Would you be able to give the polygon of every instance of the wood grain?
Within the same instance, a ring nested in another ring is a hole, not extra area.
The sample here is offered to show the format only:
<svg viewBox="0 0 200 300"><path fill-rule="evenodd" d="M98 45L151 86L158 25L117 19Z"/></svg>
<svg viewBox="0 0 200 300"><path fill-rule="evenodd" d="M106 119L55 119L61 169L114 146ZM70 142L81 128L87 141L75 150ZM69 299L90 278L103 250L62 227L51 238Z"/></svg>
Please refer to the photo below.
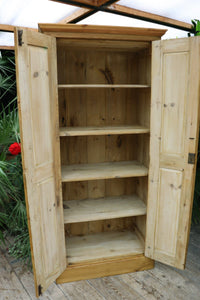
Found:
<svg viewBox="0 0 200 300"><path fill-rule="evenodd" d="M147 176L148 174L148 169L138 162L136 161L125 161L121 162L104 163L90 164L80 164L76 165L62 166L62 181L65 182L70 181L91 180L111 178L135 177L140 176Z"/></svg>
<svg viewBox="0 0 200 300"><path fill-rule="evenodd" d="M184 30L190 31L192 29L192 25L189 23L184 22L174 19L147 12L130 7L125 6L118 4L113 4L107 7L106 7L104 11L114 13L125 16L152 22L181 29Z"/></svg>
<svg viewBox="0 0 200 300"><path fill-rule="evenodd" d="M83 222L87 221L102 220L116 218L132 216L142 215L146 214L146 207L144 203L135 195L125 195L127 196L115 197L111 197L95 199L77 200L65 201L63 202L64 208L64 222L67 223Z"/></svg>
<svg viewBox="0 0 200 300"><path fill-rule="evenodd" d="M101 259L126 255L141 254L144 252L144 248L142 244L136 235L132 232L106 232L80 237L71 237L66 239L67 251L67 255L69 264L78 263L85 261Z"/></svg>
<svg viewBox="0 0 200 300"><path fill-rule="evenodd" d="M109 38L107 39L115 39L115 35L117 35L132 36L136 35L140 37L143 36L148 36L149 38L154 37L152 38L157 37L159 38L167 31L162 29L142 28L127 27L113 26L87 25L69 24L65 25L61 24L50 24L40 23L38 25L41 32L46 33L66 32L74 33L74 37L78 37L77 33L83 33L81 34L88 33L92 33L96 34L96 38L98 38L98 34L107 34Z"/></svg>
<svg viewBox="0 0 200 300"><path fill-rule="evenodd" d="M149 85L135 84L58 84L58 87L59 89L64 88L69 88L69 89L73 88L77 89L78 88L147 88L151 87Z"/></svg>
<svg viewBox="0 0 200 300"><path fill-rule="evenodd" d="M128 134L138 134L149 133L150 129L142 126L137 125L133 126L121 125L123 126L111 126L99 127L101 126L95 127L89 127L91 126L85 127L61 127L60 130L60 136L64 137L65 136L82 136L97 135L101 135Z"/></svg>
<svg viewBox="0 0 200 300"><path fill-rule="evenodd" d="M22 28L16 28L15 35L17 87L20 125L20 134L22 145L22 158L24 174L24 181L29 228L33 266L35 281L36 295L38 295L38 286L41 285L43 292L66 267L66 260L64 238L64 229L63 216L62 197L60 187L61 183L59 153L59 134L58 121L56 112L57 106L57 79L55 75L57 73L55 61L56 53L56 43L55 39L35 32L23 29L23 44L19 47L17 31Z"/></svg>
<svg viewBox="0 0 200 300"><path fill-rule="evenodd" d="M133 272L138 271L146 270L150 269L154 267L154 262L150 259L141 254L137 255L134 255L126 257L119 257L116 259L108 259L103 261L99 261L87 263L77 264L70 265L59 277L56 282L59 284L61 283L81 280L85 279L101 277L114 275Z"/></svg>
<svg viewBox="0 0 200 300"><path fill-rule="evenodd" d="M181 269L184 269L187 250L187 241L190 224L192 201L193 203L193 189L195 178L195 164L188 164L188 153L196 153L198 141L199 115L199 83L194 86L192 82L200 76L199 71L193 59L194 51L199 51L199 47L200 39L190 38L191 39L170 40L153 43L152 78L152 98L151 121L150 163L149 180L149 193L147 209L147 223L146 246L145 255L165 263Z"/></svg>

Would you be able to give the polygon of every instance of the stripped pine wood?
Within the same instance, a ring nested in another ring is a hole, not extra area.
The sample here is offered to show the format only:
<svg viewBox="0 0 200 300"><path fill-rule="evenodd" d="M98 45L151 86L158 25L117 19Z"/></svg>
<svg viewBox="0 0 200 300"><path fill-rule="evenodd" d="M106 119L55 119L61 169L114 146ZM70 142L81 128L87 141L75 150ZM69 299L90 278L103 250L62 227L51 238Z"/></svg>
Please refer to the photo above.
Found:
<svg viewBox="0 0 200 300"><path fill-rule="evenodd" d="M36 295L45 290L48 286L66 267L66 260L64 238L64 230L62 200L61 189L61 180L59 154L59 132L57 116L56 112L57 108L57 90L56 92L57 81L56 77L57 71L55 62L56 50L56 40L48 36L44 37L39 33L23 29L22 36L23 42L21 47L18 40L18 30L22 30L21 28L16 28L15 36L16 52L16 66L18 97L20 128L20 135L22 143L22 158L24 171L24 181L31 247L33 267L35 280ZM46 118L43 117L45 112Z"/></svg>
<svg viewBox="0 0 200 300"><path fill-rule="evenodd" d="M115 178L132 177L143 176L147 176L148 174L148 169L145 167L140 163L136 161L125 161L121 162L104 163L90 164L82 164L76 165L62 166L62 181L65 182L69 181L92 180L100 179Z"/></svg>
<svg viewBox="0 0 200 300"><path fill-rule="evenodd" d="M58 84L58 87L59 89L64 88L96 88L147 88L151 87L149 85L135 84Z"/></svg>
<svg viewBox="0 0 200 300"><path fill-rule="evenodd" d="M79 263L85 261L102 259L126 255L142 254L144 252L144 248L141 242L133 232L105 232L81 237L77 236L66 238L67 255L69 264L75 263Z"/></svg>
<svg viewBox="0 0 200 300"><path fill-rule="evenodd" d="M152 40L159 39L167 31L162 29L142 28L125 27L115 26L107 26L91 25L87 25L67 24L67 26L62 24L49 24L42 23L38 24L39 30L43 33L53 34L57 37L67 32L67 36L77 38L81 37L82 38L87 37L97 39L101 38L105 39L107 38L110 40L114 39L115 40Z"/></svg>
<svg viewBox="0 0 200 300"><path fill-rule="evenodd" d="M187 242L191 216L195 178L196 158L191 163L188 159L191 152L196 157L198 142L199 118L199 80L200 74L197 64L199 57L200 38L185 39L157 42L153 43L152 96L151 131L152 136L151 140L150 151L149 196L147 208L147 227L145 255L178 268L183 269L185 265L186 254L187 250ZM197 61L193 57L198 56Z"/></svg>
<svg viewBox="0 0 200 300"><path fill-rule="evenodd" d="M85 280L67 283L63 283L65 281L64 276L65 272L59 280L62 284L53 284L39 299L44 300L50 299L51 300L58 299L62 300L66 299L71 300L75 300L80 298L85 300L102 299L112 300L113 298L122 300L123 298L130 299L135 299L157 300L158 298L171 300L182 299L188 299L199 300L200 289L199 286L199 278L200 274L199 270L200 264L199 256L200 232L200 227L197 225L192 227L191 231L186 268L184 271L166 266L157 262L153 270L132 273L124 274L101 278ZM22 262L18 261L10 256L6 250L7 245L1 244L0 265L1 270L0 275L0 291L2 299L21 299L34 300L38 299L34 296L34 280L32 272L26 268ZM140 260L142 255L137 255L125 259L121 257L121 270L130 269L131 263L133 272L133 262L137 260L137 271L141 266ZM83 276L88 279L89 268L95 269L98 268L99 273L99 277L101 277L100 263L86 265ZM119 262L114 259L106 262L108 271L111 272ZM70 276L80 279L80 268L78 276L75 275L76 269L75 265L69 267L71 272L66 276L69 280ZM142 263L144 266L144 259Z"/></svg>
<svg viewBox="0 0 200 300"><path fill-rule="evenodd" d="M61 127L60 130L60 136L75 136L102 135L121 134L136 134L149 133L151 129L141 126L137 125L133 125L127 126L128 125L123 125L121 126L117 126L93 127L87 126L89 127Z"/></svg>
<svg viewBox="0 0 200 300"><path fill-rule="evenodd" d="M25 187L29 184L27 205L31 223L41 217L42 221L33 226L34 241L31 245L34 255L33 261L36 280L37 295L42 291L60 274L56 282L66 282L153 268L153 260L144 256L144 248L148 256L182 268L184 263L189 225L188 217L191 213L191 204L190 200L194 184L191 180L194 170L194 165L187 165L188 154L197 151L197 135L198 105L196 99L199 98L198 79L196 85L190 85L199 75L196 64L199 53L199 38L157 43L153 46L153 67L151 80L151 41L160 39L164 31L160 30L73 25L41 25L42 30L58 39L22 30L22 44L16 36L17 50L22 49L26 55L21 57L21 63L25 71L18 74L21 80L29 79L22 93L25 100L28 95L29 101L24 101L22 141L25 133L26 141L23 146L27 153L23 156L31 165L24 169L25 179ZM93 280L100 283L99 288L103 287L108 283L116 289L111 295L117 299L119 290L127 284L119 280L114 283L112 279ZM151 276L147 273L147 289L151 290L161 288L162 284L155 280L151 289L150 282ZM152 298L167 297L167 291L153 294ZM133 298L127 293L133 289L128 287L124 294L126 299ZM64 199L64 225L61 191ZM140 293L133 291L132 296L143 297ZM151 103L151 81L153 81L152 92L153 105ZM146 225L146 204L148 208L148 221ZM93 298L100 295L93 289ZM151 174L148 180L149 158ZM151 141L151 156L149 157L149 145ZM66 257L69 262L65 269ZM192 106L187 105L192 98ZM153 243L153 256L150 250ZM110 293L104 294L109 299ZM146 285L145 278L141 284ZM55 54L57 45L57 58Z"/></svg>
<svg viewBox="0 0 200 300"><path fill-rule="evenodd" d="M63 202L64 210L64 223L71 223L88 221L101 220L107 219L124 217L142 215L146 214L146 206L137 196L133 195L116 197L111 197L96 199L92 199L80 200L65 201Z"/></svg>
<svg viewBox="0 0 200 300"><path fill-rule="evenodd" d="M77 281L85 279L96 278L98 273L98 277L102 277L133 272L138 271L146 270L150 269L154 267L154 263L151 259L147 258L142 254L126 256L118 256L116 259L114 258L96 261L92 261L84 263L69 265L66 269L57 280L57 283L62 283L66 282Z"/></svg>
<svg viewBox="0 0 200 300"><path fill-rule="evenodd" d="M109 41L111 40L106 40L86 39L77 39L69 38L65 39L59 38L57 41L58 46L63 45L70 47L70 49L75 49L80 48L79 47L87 50L91 49L100 50L106 50L112 52L118 51L123 52L123 51L128 52L137 52L141 50L146 49L150 47L150 42L144 41L128 41L124 40L122 44L121 41L115 40Z"/></svg>

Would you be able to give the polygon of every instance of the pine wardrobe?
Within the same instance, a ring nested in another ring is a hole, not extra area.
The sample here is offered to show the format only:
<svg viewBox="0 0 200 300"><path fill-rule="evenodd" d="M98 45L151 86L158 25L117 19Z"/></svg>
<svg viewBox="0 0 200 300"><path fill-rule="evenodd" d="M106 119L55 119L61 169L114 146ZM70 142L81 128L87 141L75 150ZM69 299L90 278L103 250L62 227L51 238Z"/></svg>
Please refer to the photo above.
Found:
<svg viewBox="0 0 200 300"><path fill-rule="evenodd" d="M39 33L22 28L16 28L15 35L17 80L24 181L34 276L37 297L55 280L59 283L131 272L153 268L154 260L183 269L185 264L189 233L194 188L199 126L200 72L200 37L194 37L159 41L165 30L137 28L79 25L39 24Z"/></svg>

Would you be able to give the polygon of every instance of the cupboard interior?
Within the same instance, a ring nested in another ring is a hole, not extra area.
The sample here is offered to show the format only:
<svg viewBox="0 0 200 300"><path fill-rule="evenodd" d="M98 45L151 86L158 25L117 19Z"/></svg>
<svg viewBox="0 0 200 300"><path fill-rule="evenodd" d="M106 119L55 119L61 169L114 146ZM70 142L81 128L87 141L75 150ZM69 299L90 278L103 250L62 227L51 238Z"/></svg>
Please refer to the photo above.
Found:
<svg viewBox="0 0 200 300"><path fill-rule="evenodd" d="M150 86L151 68L150 43L144 42L129 42L125 43L102 41L101 45L97 47L95 41L85 41L57 39L58 84L77 85L72 89L67 87L58 89L59 109L60 143L62 174L62 186L67 255L68 264L78 263L90 260L96 260L144 253L144 248L148 183L149 149L150 115L150 95L151 91L149 87L126 88L122 86L128 84L146 85ZM121 84L120 88L111 87L107 88L98 87L98 84ZM87 87L87 84L96 84L95 88ZM84 88L79 88L78 84L85 84Z"/></svg>

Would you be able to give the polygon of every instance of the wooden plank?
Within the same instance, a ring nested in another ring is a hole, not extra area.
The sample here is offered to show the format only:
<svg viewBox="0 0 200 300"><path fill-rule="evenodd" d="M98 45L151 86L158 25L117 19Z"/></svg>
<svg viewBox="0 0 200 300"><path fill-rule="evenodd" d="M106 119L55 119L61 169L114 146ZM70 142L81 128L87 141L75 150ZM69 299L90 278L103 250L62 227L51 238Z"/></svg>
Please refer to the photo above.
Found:
<svg viewBox="0 0 200 300"><path fill-rule="evenodd" d="M192 24L180 21L166 17L151 13L140 10L135 9L131 7L124 6L117 4L113 4L105 8L101 9L106 12L114 13L116 14L134 18L142 20L168 26L176 28L183 30L190 31L192 30Z"/></svg>
<svg viewBox="0 0 200 300"><path fill-rule="evenodd" d="M61 300L66 300L64 299L71 300L75 300L79 299L86 300L105 300L105 299L98 290L91 286L91 284L87 281L82 280L80 281L72 282L65 284L63 284L59 285L65 296L64 298L54 298L54 300L58 299Z"/></svg>
<svg viewBox="0 0 200 300"><path fill-rule="evenodd" d="M42 31L42 33L53 36L53 37L65 39L67 38L76 40L77 38L78 40L82 39L83 41L92 39L93 40L103 41L107 40L122 41L142 41L149 42L157 40L160 40L160 37L151 35L137 35L139 34L131 35L115 34L97 33L99 34L92 33L88 33L82 32L84 33L79 33L59 31L52 32L50 31ZM65 24L67 25L62 25L65 26L69 26L69 24Z"/></svg>
<svg viewBox="0 0 200 300"><path fill-rule="evenodd" d="M0 295L1 299L14 299L18 300L29 299L29 296L25 289L24 289L22 284L11 267L1 250L0 251Z"/></svg>
<svg viewBox="0 0 200 300"><path fill-rule="evenodd" d="M149 170L140 163L136 161L121 161L119 162L114 162L108 163L110 162L91 164L80 164L74 165L62 166L62 181L65 182L73 181L90 180L116 178L132 177L147 176Z"/></svg>
<svg viewBox="0 0 200 300"><path fill-rule="evenodd" d="M131 126L123 125L125 126L115 126L95 127L89 127L91 126L85 127L61 127L60 130L60 136L78 136L97 135L105 135L124 134L136 134L149 133L150 129L139 125L135 125Z"/></svg>
<svg viewBox="0 0 200 300"><path fill-rule="evenodd" d="M119 15L129 17L159 24L179 29L188 31L192 31L192 24L184 22L174 19L147 12L118 4L112 4L107 1L102 0L102 6L99 1L99 7L89 6L88 3L82 4L84 3L79 3L79 5L75 2L74 6L75 5L79 6L83 6L86 9L90 9L89 15L91 15L97 12L98 11L102 11ZM80 12L82 11L78 12L78 17L74 14L73 13L70 17L69 15L70 21L68 21L74 23L82 20L88 16L87 14L82 13ZM52 0L54 1L58 1L62 3L74 3L74 1L62 0ZM112 2L116 2L118 1L114 1Z"/></svg>
<svg viewBox="0 0 200 300"><path fill-rule="evenodd" d="M62 271L66 265L66 261L64 235L63 210L62 204L60 164L59 157L59 129L57 117L57 81L56 76L57 72L56 65L56 41L54 38L23 29L22 43L21 47L18 42L18 30L22 30L21 28L16 28L15 36L16 54L16 65L17 83L20 129L20 135L22 143L22 158L24 174L24 181L31 247L33 267L35 279L36 295L39 295L39 284L43 293L48 286ZM32 37L34 37L33 42L32 46Z"/></svg>
<svg viewBox="0 0 200 300"><path fill-rule="evenodd" d="M144 248L141 242L138 238L135 233L126 231L128 232L103 232L96 234L92 234L87 236L79 237L81 236L67 237L66 239L67 255L69 264L79 263L85 261L103 259L126 255L143 254Z"/></svg>
<svg viewBox="0 0 200 300"><path fill-rule="evenodd" d="M96 199L75 200L67 201L63 201L64 213L64 222L67 223L83 222L88 221L101 220L117 218L124 217L132 216L145 215L146 213L146 207L142 200L141 200L135 195L127 195L123 196L113 197L108 197Z"/></svg>
<svg viewBox="0 0 200 300"><path fill-rule="evenodd" d="M153 277L164 286L170 286L170 289L166 291L168 294L169 299L173 299L173 297L175 294L177 299L198 299L198 295L200 294L200 290L199 285L195 285L192 281L195 280L195 274L192 275L194 276L191 282L185 275L180 275L178 272L179 270L172 268L170 268L161 263L157 263L155 269L148 272Z"/></svg>
<svg viewBox="0 0 200 300"><path fill-rule="evenodd" d="M144 300L144 298L134 289L132 289L131 285L128 285L117 276L113 277L109 276L109 277L90 279L89 281L92 287L96 288L104 297L104 299L109 300L115 299L116 300L137 300Z"/></svg>
<svg viewBox="0 0 200 300"><path fill-rule="evenodd" d="M58 88L60 89L67 88L150 88L150 85L142 84L58 84Z"/></svg>
<svg viewBox="0 0 200 300"><path fill-rule="evenodd" d="M94 14L94 13L98 10L89 8L83 7L79 9L78 9L70 15L62 19L62 20L56 23L60 24L76 23L78 22ZM104 4L104 5L108 2L110 2L110 0L99 0L101 1L97 1L97 5L100 6ZM118 1L113 1L116 2Z"/></svg>
<svg viewBox="0 0 200 300"><path fill-rule="evenodd" d="M93 10L92 9L84 8L80 8L70 15L64 18L58 22L56 23L61 24L67 24L73 21L75 24L76 20L79 20L81 16L82 17L88 17Z"/></svg>
<svg viewBox="0 0 200 300"><path fill-rule="evenodd" d="M59 46L63 46L70 47L71 50L76 50L81 48L85 50L91 51L94 47L96 51L98 47L98 51L101 50L106 50L111 52L118 51L123 52L121 51L130 52L138 52L139 50L148 49L150 48L150 42L142 41L124 41L122 44L120 40L106 40L86 39L77 39L69 38L65 39L59 38L57 40L57 45Z"/></svg>
<svg viewBox="0 0 200 300"><path fill-rule="evenodd" d="M149 196L148 201L146 247L145 254L149 257L181 269L185 268L185 262L187 250L187 242L192 208L196 161L192 164L188 162L188 153L197 153L199 126L199 81L200 73L198 68L199 60L200 37L194 37L189 39L170 40L153 43L152 91L151 126L150 163L149 186Z"/></svg>
<svg viewBox="0 0 200 300"><path fill-rule="evenodd" d="M0 50L15 50L15 46L8 46L0 45Z"/></svg>
<svg viewBox="0 0 200 300"><path fill-rule="evenodd" d="M5 268L6 268L8 274L13 274L15 273L18 278L18 279L22 285L20 289L22 291L26 291L28 295L27 297L19 298L22 299L26 299L37 300L37 299L35 295L34 278L33 274L28 266L27 266L25 261L21 262L23 261L13 258L9 253L7 247L13 244L13 237L7 236L6 239L7 239L5 245L1 244L1 247L3 254L11 267L11 271L9 273L9 270L5 264L4 265L4 261L1 265ZM64 297L64 293L61 291L59 286L54 283L49 286L49 287L45 292L40 298L42 300L49 300L60 299L60 298ZM16 292L12 285L11 288L15 294L11 297L9 299L18 299L16 296ZM0 279L2 275L3 277L3 272L0 272ZM8 291L4 291L8 293L5 295L9 295ZM7 299L9 298L4 297L3 299ZM0 293L2 297L1 291L0 287ZM12 284L11 280L8 281ZM0 281L1 283L1 278Z"/></svg>
<svg viewBox="0 0 200 300"><path fill-rule="evenodd" d="M97 0L97 4L98 6L105 5L109 5L110 0ZM114 3L119 1L120 0L116 0L111 2L115 2Z"/></svg>
<svg viewBox="0 0 200 300"><path fill-rule="evenodd" d="M150 269L154 268L154 261L148 258L141 254L136 255L119 257L116 259L107 259L103 261L100 261L78 264L69 265L57 280L56 282L59 284L67 282L83 280L84 279L94 278L114 275L121 274Z"/></svg>
<svg viewBox="0 0 200 300"><path fill-rule="evenodd" d="M100 37L110 39L120 39L124 40L125 39L130 40L128 39L134 40L134 38L142 36L150 39L151 41L151 36L154 40L156 36L158 40L167 31L162 29L140 28L127 27L113 26L91 25L87 25L69 24L65 25L61 24L56 24L41 23L38 24L40 32L47 33L51 33L56 35L56 33L71 33L74 38L79 37L78 33L84 37L84 34L87 34L88 37L96 36L96 40ZM88 35L93 34L95 35Z"/></svg>
<svg viewBox="0 0 200 300"><path fill-rule="evenodd" d="M98 0L49 0L51 1L63 3L75 6L82 7L88 7L92 9L95 9L96 8L98 4Z"/></svg>
<svg viewBox="0 0 200 300"><path fill-rule="evenodd" d="M10 25L6 24L0 24L0 31L9 32L14 32L15 26Z"/></svg>

